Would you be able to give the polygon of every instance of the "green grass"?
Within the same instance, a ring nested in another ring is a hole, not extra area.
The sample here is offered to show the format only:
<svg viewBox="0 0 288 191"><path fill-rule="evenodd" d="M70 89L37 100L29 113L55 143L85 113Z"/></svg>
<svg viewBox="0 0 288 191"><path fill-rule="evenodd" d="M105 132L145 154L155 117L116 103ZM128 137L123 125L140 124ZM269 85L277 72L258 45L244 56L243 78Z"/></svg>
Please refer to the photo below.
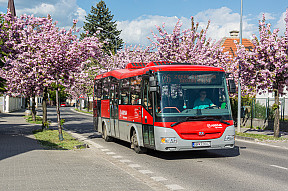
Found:
<svg viewBox="0 0 288 191"><path fill-rule="evenodd" d="M79 112L92 114L92 112L89 112L85 111L75 108L75 110Z"/></svg>
<svg viewBox="0 0 288 191"><path fill-rule="evenodd" d="M37 131L33 131L34 135L40 144L49 149L66 150L70 150L75 149L74 146L81 145L84 143L82 142L81 142L71 136L71 135L64 131L62 131L64 140L62 141L59 140L59 135L58 130L35 130Z"/></svg>
<svg viewBox="0 0 288 191"><path fill-rule="evenodd" d="M281 138L283 137L277 138L276 138L272 135L266 135L258 134L244 133L236 132L236 135L244 137L248 137L257 139L262 141L266 140L270 140L279 141L288 140L287 138Z"/></svg>
<svg viewBox="0 0 288 191"><path fill-rule="evenodd" d="M36 121L33 121L31 114L30 116L24 116L25 120L26 118L26 122L27 122L35 124L42 124L42 117L38 116L36 116Z"/></svg>

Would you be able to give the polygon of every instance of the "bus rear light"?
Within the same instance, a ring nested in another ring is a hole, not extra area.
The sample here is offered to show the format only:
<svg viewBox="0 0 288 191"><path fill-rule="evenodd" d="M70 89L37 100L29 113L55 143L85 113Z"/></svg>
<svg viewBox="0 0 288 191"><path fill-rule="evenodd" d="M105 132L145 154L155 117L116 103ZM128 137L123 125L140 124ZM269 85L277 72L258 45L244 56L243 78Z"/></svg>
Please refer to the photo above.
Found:
<svg viewBox="0 0 288 191"><path fill-rule="evenodd" d="M177 143L177 139L174 137L162 137L161 140L162 145L163 144L170 143Z"/></svg>

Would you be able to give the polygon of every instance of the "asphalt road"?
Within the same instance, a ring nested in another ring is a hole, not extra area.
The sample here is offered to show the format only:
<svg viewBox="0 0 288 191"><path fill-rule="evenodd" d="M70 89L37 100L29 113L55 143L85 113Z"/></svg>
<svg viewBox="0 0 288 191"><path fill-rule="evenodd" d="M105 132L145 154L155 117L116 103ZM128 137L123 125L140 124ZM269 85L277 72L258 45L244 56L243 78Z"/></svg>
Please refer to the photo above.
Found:
<svg viewBox="0 0 288 191"><path fill-rule="evenodd" d="M286 149L267 146L239 140L236 140L236 148L229 150L197 151L189 152L175 152L169 153L150 151L146 154L137 154L131 149L127 143L117 140L113 142L105 142L100 135L94 132L92 122L92 117L70 110L73 108L61 108L61 117L65 119L65 123L64 127L83 136L97 144L102 151L108 154L107 160L111 159L111 164L116 163L112 161L117 159L125 165L135 169L139 172L138 177L144 176L148 176L157 182L160 182L168 186L171 190L238 190L264 191L262 190L288 190L288 150ZM56 121L55 108L49 108L48 118L53 121ZM123 166L119 168L124 170Z"/></svg>

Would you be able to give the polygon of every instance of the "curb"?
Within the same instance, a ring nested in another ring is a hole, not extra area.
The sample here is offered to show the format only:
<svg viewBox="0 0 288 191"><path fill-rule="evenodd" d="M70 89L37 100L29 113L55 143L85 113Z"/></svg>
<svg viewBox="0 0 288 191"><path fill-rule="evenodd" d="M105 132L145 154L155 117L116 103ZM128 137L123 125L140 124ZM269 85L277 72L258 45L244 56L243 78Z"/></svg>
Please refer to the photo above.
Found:
<svg viewBox="0 0 288 191"><path fill-rule="evenodd" d="M236 135L235 138L238 139L250 141L254 141L255 143L256 139L255 138L240 136Z"/></svg>

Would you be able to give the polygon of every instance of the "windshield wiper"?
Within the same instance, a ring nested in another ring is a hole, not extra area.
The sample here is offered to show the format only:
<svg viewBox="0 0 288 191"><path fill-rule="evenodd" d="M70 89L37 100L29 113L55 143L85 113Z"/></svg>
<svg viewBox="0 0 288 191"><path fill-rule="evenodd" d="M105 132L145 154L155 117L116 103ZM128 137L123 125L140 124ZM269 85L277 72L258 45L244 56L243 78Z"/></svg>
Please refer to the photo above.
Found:
<svg viewBox="0 0 288 191"><path fill-rule="evenodd" d="M213 120L217 119L218 120L222 123L227 124L225 125L230 125L230 123L225 121L223 121L223 116L188 116L190 117L186 117L186 118L175 123L171 124L171 127L173 127L181 123L189 121L194 121L203 120L207 121L208 120Z"/></svg>
<svg viewBox="0 0 288 191"><path fill-rule="evenodd" d="M215 119L215 118L208 116L188 116L190 117L186 117L185 119L172 124L171 123L171 127L173 127L181 123L189 121L193 121L204 120L211 120Z"/></svg>
<svg viewBox="0 0 288 191"><path fill-rule="evenodd" d="M223 121L222 116L221 119L219 119L220 122L226 124L226 125L230 125L230 123L228 122Z"/></svg>

